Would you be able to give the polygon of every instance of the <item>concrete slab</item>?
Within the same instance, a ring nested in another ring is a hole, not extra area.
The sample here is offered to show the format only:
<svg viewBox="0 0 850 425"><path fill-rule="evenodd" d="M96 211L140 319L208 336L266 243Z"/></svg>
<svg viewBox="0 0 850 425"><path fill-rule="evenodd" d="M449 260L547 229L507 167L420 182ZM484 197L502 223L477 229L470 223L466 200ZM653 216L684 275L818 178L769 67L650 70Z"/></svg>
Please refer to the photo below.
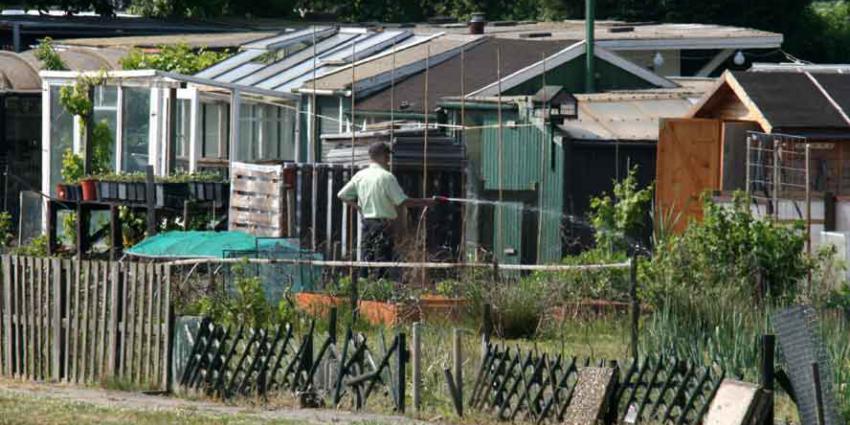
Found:
<svg viewBox="0 0 850 425"><path fill-rule="evenodd" d="M578 369L577 380L572 400L565 413L563 425L589 425L594 424L603 419L607 402L615 384L616 369L610 368L589 367Z"/></svg>
<svg viewBox="0 0 850 425"><path fill-rule="evenodd" d="M755 424L763 416L766 405L763 400L762 392L758 385L730 379L724 379L712 401L704 420L704 425L746 425Z"/></svg>

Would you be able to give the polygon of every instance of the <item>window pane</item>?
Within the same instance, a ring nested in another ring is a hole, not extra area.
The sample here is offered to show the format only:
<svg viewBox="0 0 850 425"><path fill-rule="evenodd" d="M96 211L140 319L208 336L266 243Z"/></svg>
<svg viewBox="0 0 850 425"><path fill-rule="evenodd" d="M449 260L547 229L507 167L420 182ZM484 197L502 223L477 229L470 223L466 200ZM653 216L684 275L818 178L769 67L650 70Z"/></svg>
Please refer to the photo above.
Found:
<svg viewBox="0 0 850 425"><path fill-rule="evenodd" d="M249 104L242 104L240 108L239 121L239 136L236 147L236 161L248 161L253 159L252 155L255 136L255 124L256 122L254 105Z"/></svg>
<svg viewBox="0 0 850 425"><path fill-rule="evenodd" d="M128 172L143 171L149 162L148 156L150 107L150 89L146 88L124 87L123 92L124 133L122 142L123 152L123 169Z"/></svg>
<svg viewBox="0 0 850 425"><path fill-rule="evenodd" d="M50 86L50 117L51 121L50 126L50 193L55 195L56 185L62 181L61 173L62 163L62 157L65 151L73 148L73 121L74 117L64 109L59 102L60 90L61 86Z"/></svg>
<svg viewBox="0 0 850 425"><path fill-rule="evenodd" d="M203 149L202 156L206 158L218 158L220 155L219 149L220 143L220 112L223 106L219 104L202 104L203 136Z"/></svg>
<svg viewBox="0 0 850 425"><path fill-rule="evenodd" d="M94 155L92 164L95 172L108 172L115 169L115 158L114 154L115 146L115 138L117 126L117 86L96 86L94 93L94 100L93 105L94 109L93 118L94 126L93 141Z"/></svg>
<svg viewBox="0 0 850 425"><path fill-rule="evenodd" d="M190 101L187 99L178 99L177 103L177 107L175 143L175 150L177 158L185 158L189 156L190 130Z"/></svg>

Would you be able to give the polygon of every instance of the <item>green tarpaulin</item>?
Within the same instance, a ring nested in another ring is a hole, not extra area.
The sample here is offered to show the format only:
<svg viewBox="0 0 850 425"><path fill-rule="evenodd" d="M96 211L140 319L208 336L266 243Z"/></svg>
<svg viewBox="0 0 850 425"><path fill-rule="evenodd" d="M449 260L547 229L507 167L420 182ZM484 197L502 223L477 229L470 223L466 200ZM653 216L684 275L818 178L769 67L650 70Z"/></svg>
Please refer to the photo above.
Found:
<svg viewBox="0 0 850 425"><path fill-rule="evenodd" d="M147 238L125 252L130 255L154 258L220 258L233 257L234 252L249 252L275 250L290 250L299 251L298 246L290 240L273 238L259 238L243 232L187 231L169 231Z"/></svg>

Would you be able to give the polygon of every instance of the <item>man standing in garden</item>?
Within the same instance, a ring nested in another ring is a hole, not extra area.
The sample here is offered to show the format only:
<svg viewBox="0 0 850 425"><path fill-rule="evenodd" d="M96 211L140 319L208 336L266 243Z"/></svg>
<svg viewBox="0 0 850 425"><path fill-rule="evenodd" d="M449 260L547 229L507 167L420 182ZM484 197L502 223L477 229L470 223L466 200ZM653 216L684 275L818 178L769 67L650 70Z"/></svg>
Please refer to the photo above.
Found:
<svg viewBox="0 0 850 425"><path fill-rule="evenodd" d="M405 195L396 178L388 169L389 160L392 152L389 146L382 142L376 142L369 146L370 165L356 173L337 195L343 202L356 208L362 216L363 234L363 261L392 261L393 247L391 228L393 221L398 217L397 208L426 207L433 205L434 199L410 198ZM375 274L379 277L384 277L386 270L378 269ZM360 275L367 275L365 268Z"/></svg>

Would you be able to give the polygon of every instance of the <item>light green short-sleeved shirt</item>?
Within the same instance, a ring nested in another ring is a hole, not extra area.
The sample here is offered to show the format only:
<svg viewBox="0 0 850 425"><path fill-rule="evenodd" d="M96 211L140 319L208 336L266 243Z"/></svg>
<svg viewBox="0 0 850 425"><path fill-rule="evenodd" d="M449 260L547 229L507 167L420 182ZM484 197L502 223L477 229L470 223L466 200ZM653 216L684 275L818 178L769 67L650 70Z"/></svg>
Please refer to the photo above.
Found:
<svg viewBox="0 0 850 425"><path fill-rule="evenodd" d="M400 186L395 176L380 165L372 162L368 167L356 173L346 185L341 189L337 195L340 199L348 201L356 200L364 218L394 219L397 217L396 207L403 203L407 198Z"/></svg>

